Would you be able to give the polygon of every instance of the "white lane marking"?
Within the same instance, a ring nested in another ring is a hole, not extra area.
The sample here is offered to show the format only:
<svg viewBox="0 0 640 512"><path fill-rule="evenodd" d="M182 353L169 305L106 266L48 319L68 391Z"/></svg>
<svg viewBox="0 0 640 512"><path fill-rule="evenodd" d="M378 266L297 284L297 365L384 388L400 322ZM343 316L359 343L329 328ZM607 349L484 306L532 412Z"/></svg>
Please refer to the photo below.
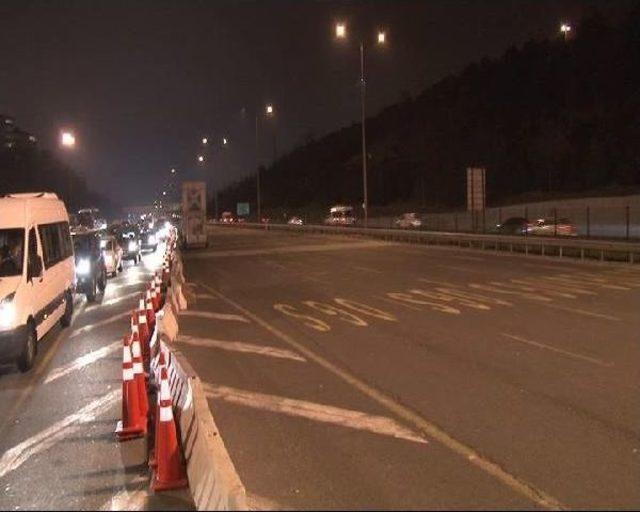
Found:
<svg viewBox="0 0 640 512"><path fill-rule="evenodd" d="M45 384L52 382L75 371L79 370L103 358L122 347L122 341L119 340L109 345L93 351L79 357L67 364L57 368L50 372L44 383Z"/></svg>
<svg viewBox="0 0 640 512"><path fill-rule="evenodd" d="M209 319L220 320L237 321L245 323L249 323L248 319L242 316L233 314L219 313L210 312L206 311L188 310L184 310L179 313L179 316L183 316L205 318Z"/></svg>
<svg viewBox="0 0 640 512"><path fill-rule="evenodd" d="M268 346L259 345L236 341L219 340L206 338L201 338L184 335L178 335L177 342L189 345L211 348L216 348L224 350L248 353L252 353L260 355L278 358L289 359L302 362L306 362L305 358L289 350Z"/></svg>
<svg viewBox="0 0 640 512"><path fill-rule="evenodd" d="M5 452L0 459L0 478L15 470L32 457L48 449L78 429L80 424L92 421L118 400L121 393L121 389L116 389L87 405L78 411L57 422Z"/></svg>
<svg viewBox="0 0 640 512"><path fill-rule="evenodd" d="M394 244L388 242L370 241L364 241L360 242L350 242L330 244L288 246L263 249L251 249L201 252L189 255L189 259L200 259L263 255L270 254L284 254L314 252L337 251L347 250L386 247Z"/></svg>
<svg viewBox="0 0 640 512"><path fill-rule="evenodd" d="M201 294L195 294L196 299L203 299L212 300L216 300L216 297L212 296L214 295L203 293L199 293Z"/></svg>
<svg viewBox="0 0 640 512"><path fill-rule="evenodd" d="M75 330L69 335L69 339L73 338L79 335L97 328L114 322L131 315L131 311L127 311L122 313L114 315L105 319L80 328Z"/></svg>
<svg viewBox="0 0 640 512"><path fill-rule="evenodd" d="M428 442L425 438L404 427L391 418L369 414L364 412L340 408L301 400L266 394L259 393L223 386L216 386L209 384L204 384L205 394L209 397L240 405L287 415L305 418L311 420L359 430L424 444Z"/></svg>
<svg viewBox="0 0 640 512"><path fill-rule="evenodd" d="M585 361L605 367L612 367L613 363L606 362L601 360L559 348L524 338L520 336L506 333L502 333L503 336L516 341L533 346L551 351L562 354L566 356Z"/></svg>
<svg viewBox="0 0 640 512"><path fill-rule="evenodd" d="M361 266L351 265L351 268L365 272L379 274L384 274L384 272L377 269L366 267Z"/></svg>
<svg viewBox="0 0 640 512"><path fill-rule="evenodd" d="M409 408L404 406L385 394L377 390L347 371L339 367L282 331L273 326L223 294L202 282L203 287L226 303L245 315L254 322L317 364L390 411L416 427L419 431L426 434L483 471L516 492L542 507L557 510L567 508L554 497L524 480L510 473L488 458L482 455L473 448L453 437L444 430Z"/></svg>
<svg viewBox="0 0 640 512"><path fill-rule="evenodd" d="M563 306L556 304L543 303L539 303L538 305L551 308L574 313L586 316L614 321L620 321L620 318L614 316L596 312L582 309Z"/></svg>
<svg viewBox="0 0 640 512"><path fill-rule="evenodd" d="M108 286L108 290L110 293L115 290L121 289L122 288L126 288L139 285L140 284L145 283L148 281L146 280L133 280L131 281L127 281L126 283L117 285L112 285Z"/></svg>
<svg viewBox="0 0 640 512"><path fill-rule="evenodd" d="M270 511L287 510L291 510L294 508L287 506L285 506L272 500L268 498L251 493L247 493L247 503L249 511Z"/></svg>
<svg viewBox="0 0 640 512"><path fill-rule="evenodd" d="M139 296L141 292L137 290L136 292L132 292L122 296L104 301L99 304L94 304L86 308L87 311L91 311L100 307L111 306L120 302L131 298L135 296Z"/></svg>

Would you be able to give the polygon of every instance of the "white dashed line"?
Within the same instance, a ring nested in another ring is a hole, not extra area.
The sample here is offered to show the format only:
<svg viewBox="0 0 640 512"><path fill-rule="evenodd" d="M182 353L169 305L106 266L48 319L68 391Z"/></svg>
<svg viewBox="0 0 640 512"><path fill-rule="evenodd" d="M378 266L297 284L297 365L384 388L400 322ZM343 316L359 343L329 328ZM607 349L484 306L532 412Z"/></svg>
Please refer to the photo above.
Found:
<svg viewBox="0 0 640 512"><path fill-rule="evenodd" d="M73 372L81 369L105 357L115 351L122 346L122 341L117 341L109 345L93 351L86 354L65 365L55 369L51 372L44 382L46 384L54 381Z"/></svg>
<svg viewBox="0 0 640 512"><path fill-rule="evenodd" d="M601 360L559 348L542 343L530 340L519 336L506 333L502 333L503 336L516 341L543 349L562 354L566 356L585 361L601 366L608 367L613 366L613 363L609 363Z"/></svg>
<svg viewBox="0 0 640 512"><path fill-rule="evenodd" d="M242 316L234 314L218 313L204 311L184 310L179 313L179 316L195 317L202 318L217 320L236 321L245 323L249 323L248 319Z"/></svg>
<svg viewBox="0 0 640 512"><path fill-rule="evenodd" d="M0 478L15 470L33 456L50 448L67 437L71 433L77 430L80 424L92 421L109 407L116 403L121 393L121 389L116 389L87 405L75 413L68 416L5 452L0 459Z"/></svg>
<svg viewBox="0 0 640 512"><path fill-rule="evenodd" d="M184 335L178 335L177 342L189 345L210 348L214 348L231 351L256 354L270 357L294 360L301 362L306 362L305 358L289 350L268 346L259 345L236 341L218 340L214 339L202 338Z"/></svg>
<svg viewBox="0 0 640 512"><path fill-rule="evenodd" d="M208 397L236 404L291 416L301 417L311 420L388 436L418 443L426 444L427 440L423 437L404 427L391 418L369 414L364 412L346 409L300 400L242 390L229 387L204 384L205 393Z"/></svg>

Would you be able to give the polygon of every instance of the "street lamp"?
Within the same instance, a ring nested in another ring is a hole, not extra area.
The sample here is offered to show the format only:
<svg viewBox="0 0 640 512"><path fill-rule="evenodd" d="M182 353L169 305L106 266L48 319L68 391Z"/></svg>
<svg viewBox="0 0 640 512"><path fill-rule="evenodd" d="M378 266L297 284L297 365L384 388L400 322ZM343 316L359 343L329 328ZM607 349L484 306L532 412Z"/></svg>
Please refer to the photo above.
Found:
<svg viewBox="0 0 640 512"><path fill-rule="evenodd" d="M176 173L176 169L174 168L172 168L170 172L172 173L170 174L174 174Z"/></svg>
<svg viewBox="0 0 640 512"><path fill-rule="evenodd" d="M361 134L362 156L363 190L364 227L368 226L368 196L367 173L366 131L366 87L365 64L365 42L362 38L359 43L360 57L360 78L361 100ZM336 23L335 31L337 39L346 39L347 35L346 24L342 22ZM379 30L377 34L377 44L381 46L386 44L386 31Z"/></svg>
<svg viewBox="0 0 640 512"><path fill-rule="evenodd" d="M71 148L75 147L76 141L75 137L73 133L68 131L63 131L61 134L60 141L61 145L66 148Z"/></svg>
<svg viewBox="0 0 640 512"><path fill-rule="evenodd" d="M208 138L207 137L203 137L202 140L202 145L207 145L208 141Z"/></svg>
<svg viewBox="0 0 640 512"><path fill-rule="evenodd" d="M203 155L198 155L197 159L199 163L200 163L204 162L204 158L205 159Z"/></svg>
<svg viewBox="0 0 640 512"><path fill-rule="evenodd" d="M565 42L567 38L572 29L571 25L567 23L562 23L560 27L560 31L562 34L565 40Z"/></svg>
<svg viewBox="0 0 640 512"><path fill-rule="evenodd" d="M259 120L260 118L258 109L256 109L255 124L255 155L256 175L257 197L257 212L258 222L261 222L261 197L260 174L260 168L258 160L259 136ZM266 104L264 109L265 117L270 118L275 115L275 109L272 103Z"/></svg>

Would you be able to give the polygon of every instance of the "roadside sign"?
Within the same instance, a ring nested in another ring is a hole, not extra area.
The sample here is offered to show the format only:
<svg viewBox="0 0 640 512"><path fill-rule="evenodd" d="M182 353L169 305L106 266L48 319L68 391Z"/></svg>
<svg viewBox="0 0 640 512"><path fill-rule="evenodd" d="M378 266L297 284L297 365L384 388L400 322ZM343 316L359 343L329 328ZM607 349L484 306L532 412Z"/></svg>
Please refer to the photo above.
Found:
<svg viewBox="0 0 640 512"><path fill-rule="evenodd" d="M467 168L467 207L468 211L484 211L486 204L486 172L485 168Z"/></svg>
<svg viewBox="0 0 640 512"><path fill-rule="evenodd" d="M250 212L250 207L249 203L243 202L245 203L237 203L237 216L248 216Z"/></svg>
<svg viewBox="0 0 640 512"><path fill-rule="evenodd" d="M206 189L205 182L184 182L182 192L182 212L183 234L185 241L187 247L194 246L206 246L207 240L206 225Z"/></svg>

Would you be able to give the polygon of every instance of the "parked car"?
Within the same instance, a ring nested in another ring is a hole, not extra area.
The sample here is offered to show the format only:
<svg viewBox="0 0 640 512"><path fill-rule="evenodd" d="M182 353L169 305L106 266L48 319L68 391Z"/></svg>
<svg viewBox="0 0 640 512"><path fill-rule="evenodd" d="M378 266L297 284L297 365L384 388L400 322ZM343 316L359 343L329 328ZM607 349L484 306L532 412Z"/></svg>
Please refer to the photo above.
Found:
<svg viewBox="0 0 640 512"><path fill-rule="evenodd" d="M123 270L122 262L123 250L116 237L110 235L103 238L100 241L100 247L103 253L107 274L114 277Z"/></svg>
<svg viewBox="0 0 640 512"><path fill-rule="evenodd" d="M524 235L530 232L532 227L530 222L526 218L522 217L512 217L507 219L503 222L496 225L495 232L499 234L508 235Z"/></svg>
<svg viewBox="0 0 640 512"><path fill-rule="evenodd" d="M20 371L26 372L33 366L37 352L38 341L59 322L64 328L70 324L73 311L74 268L73 246L70 238L69 217L63 202L53 193L10 194L0 198L0 362L16 362Z"/></svg>
<svg viewBox="0 0 640 512"><path fill-rule="evenodd" d="M416 213L404 213L394 221L397 228L408 229L417 229L422 226L422 222Z"/></svg>
<svg viewBox="0 0 640 512"><path fill-rule="evenodd" d="M295 215L288 220L287 224L292 225L303 225L303 220Z"/></svg>
<svg viewBox="0 0 640 512"><path fill-rule="evenodd" d="M555 223L553 218L543 218L538 220L531 226L531 233L535 235L546 236L577 236L577 228L568 218L560 218Z"/></svg>
<svg viewBox="0 0 640 512"><path fill-rule="evenodd" d="M336 205L330 208L329 216L325 218L324 223L328 225L347 226L352 226L356 224L356 219L354 213L353 207L349 206Z"/></svg>
<svg viewBox="0 0 640 512"><path fill-rule="evenodd" d="M76 292L85 294L89 302L94 302L99 292L101 293L105 291L107 282L107 272L104 255L100 247L100 236L94 232L86 233L74 233L73 238L75 257L76 283Z"/></svg>

